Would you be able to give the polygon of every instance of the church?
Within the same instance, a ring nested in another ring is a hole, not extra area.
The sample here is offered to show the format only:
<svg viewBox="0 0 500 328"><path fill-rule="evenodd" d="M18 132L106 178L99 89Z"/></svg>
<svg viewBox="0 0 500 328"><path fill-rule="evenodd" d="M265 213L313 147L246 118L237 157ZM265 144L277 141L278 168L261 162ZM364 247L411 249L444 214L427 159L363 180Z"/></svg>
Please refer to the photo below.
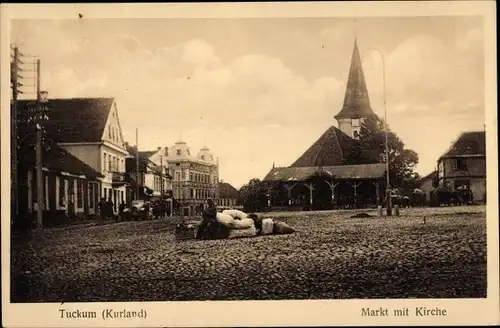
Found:
<svg viewBox="0 0 500 328"><path fill-rule="evenodd" d="M381 203L384 195L386 171L385 164L380 162L353 165L348 162L349 155L358 141L362 123L365 119L376 115L371 107L359 51L356 40L355 39L343 105L341 109L334 117L338 124L338 128L332 125L289 167L273 167L263 180L267 188L267 208L273 210L321 210L341 208L355 208L376 206Z"/></svg>

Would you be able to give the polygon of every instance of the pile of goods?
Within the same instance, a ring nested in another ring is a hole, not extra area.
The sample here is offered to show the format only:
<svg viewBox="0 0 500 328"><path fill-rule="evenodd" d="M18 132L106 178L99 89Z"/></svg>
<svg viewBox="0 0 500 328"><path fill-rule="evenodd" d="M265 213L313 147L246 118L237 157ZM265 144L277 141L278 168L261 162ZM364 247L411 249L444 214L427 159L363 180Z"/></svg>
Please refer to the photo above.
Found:
<svg viewBox="0 0 500 328"><path fill-rule="evenodd" d="M225 210L221 213L217 213L217 221L219 222L229 229L229 234L228 238L233 239L231 238L251 237L259 235L282 234L290 234L295 232L294 229L285 223L271 218L265 218L263 219L254 214L248 214L238 210Z"/></svg>

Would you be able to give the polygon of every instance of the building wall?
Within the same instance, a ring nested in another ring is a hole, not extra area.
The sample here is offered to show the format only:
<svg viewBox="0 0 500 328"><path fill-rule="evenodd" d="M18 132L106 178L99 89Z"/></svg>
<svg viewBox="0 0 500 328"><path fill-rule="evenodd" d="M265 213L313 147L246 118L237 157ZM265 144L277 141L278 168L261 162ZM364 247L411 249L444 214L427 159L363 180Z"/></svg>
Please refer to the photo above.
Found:
<svg viewBox="0 0 500 328"><path fill-rule="evenodd" d="M187 215L199 214L202 208L206 207L206 202L208 198L217 199L218 195L218 169L216 165L195 160L191 161L188 160L169 162L170 173L174 178L172 181L172 189L174 198L180 201L182 205L186 210Z"/></svg>
<svg viewBox="0 0 500 328"><path fill-rule="evenodd" d="M359 134L361 129L361 126L365 118L361 118L357 119L340 119L339 122L339 129L346 134L352 138L357 139L359 138Z"/></svg>
<svg viewBox="0 0 500 328"><path fill-rule="evenodd" d="M100 185L99 181L89 181L85 178L56 172L43 171L43 177L44 203L43 205L44 211L62 211L69 216L81 214L90 215L97 213L98 195ZM36 173L33 169L27 172L27 183L28 189L27 196L27 206L28 213L32 213L36 211L38 206L37 202L36 177Z"/></svg>
<svg viewBox="0 0 500 328"><path fill-rule="evenodd" d="M341 119L338 121L339 125L339 129L343 132L349 136L353 137L353 130L352 126L351 121L350 119Z"/></svg>
<svg viewBox="0 0 500 328"><path fill-rule="evenodd" d="M109 142L121 148L125 148L124 142L121 131L121 127L119 123L118 111L117 108L116 103L113 103L112 107L110 111L104 132L102 138L103 141Z"/></svg>
<svg viewBox="0 0 500 328"><path fill-rule="evenodd" d="M428 178L421 182L419 189L425 192L427 202L430 202L430 195L432 190L434 189L433 184L433 180L432 178Z"/></svg>
<svg viewBox="0 0 500 328"><path fill-rule="evenodd" d="M444 178L446 179L450 178L467 177L486 177L486 157L464 157L462 158L447 158L442 160L442 167L444 172L440 172L440 179ZM456 169L456 165L457 160L462 161L466 164L466 170L460 170Z"/></svg>
<svg viewBox="0 0 500 328"><path fill-rule="evenodd" d="M462 185L468 186L472 191L474 196L474 200L481 202L486 201L486 157L464 157L462 159L466 165L466 169L461 170L457 168L457 163L455 158L447 158L440 161L438 165L439 171L439 185L447 185L454 189Z"/></svg>

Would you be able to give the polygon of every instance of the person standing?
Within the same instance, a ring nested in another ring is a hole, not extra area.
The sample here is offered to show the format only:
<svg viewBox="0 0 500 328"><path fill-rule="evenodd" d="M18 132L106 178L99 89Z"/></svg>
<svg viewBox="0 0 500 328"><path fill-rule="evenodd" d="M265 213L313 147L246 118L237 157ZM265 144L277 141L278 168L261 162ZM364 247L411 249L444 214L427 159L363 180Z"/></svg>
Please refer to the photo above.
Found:
<svg viewBox="0 0 500 328"><path fill-rule="evenodd" d="M124 210L125 212L126 205L124 201L122 201L119 206L119 218L122 222L124 219Z"/></svg>
<svg viewBox="0 0 500 328"><path fill-rule="evenodd" d="M114 208L113 210L114 204L112 200L111 196L110 196L107 203L107 218L109 219L113 219L114 213Z"/></svg>
<svg viewBox="0 0 500 328"><path fill-rule="evenodd" d="M102 197L99 202L98 205L99 214L102 221L103 220L106 218L106 202L104 197Z"/></svg>

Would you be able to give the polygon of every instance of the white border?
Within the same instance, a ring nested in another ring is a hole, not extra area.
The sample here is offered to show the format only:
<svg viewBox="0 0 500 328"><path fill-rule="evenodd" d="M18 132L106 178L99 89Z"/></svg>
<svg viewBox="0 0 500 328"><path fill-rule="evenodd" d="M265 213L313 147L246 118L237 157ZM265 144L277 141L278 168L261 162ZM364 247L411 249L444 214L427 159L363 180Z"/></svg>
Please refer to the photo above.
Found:
<svg viewBox="0 0 500 328"><path fill-rule="evenodd" d="M79 12L86 18L214 18L269 17L359 17L480 15L484 17L485 35L485 93L487 144L487 191L489 202L487 207L488 273L488 299L446 300L343 300L321 301L253 301L211 302L169 302L64 304L65 309L75 308L101 311L105 307L135 309L147 308L148 317L144 320L103 321L99 319L93 321L59 320L59 304L12 304L8 303L10 291L10 237L10 203L9 199L10 163L9 143L10 139L9 101L10 97L8 73L3 73L1 77L1 102L2 177L1 181L2 201L2 302L3 326L38 327L42 326L55 327L61 326L76 327L103 326L113 327L162 326L232 326L369 325L485 325L500 324L499 311L498 253L499 249L498 228L498 197L497 156L498 146L497 133L496 80L496 32L495 1L468 1L404 2L391 1L387 2L344 2L274 3L134 4L72 4L56 5L34 4L19 4L1 5L1 71L9 72L10 19L58 19L77 18ZM396 308L422 306L433 307L437 305L448 310L449 315L442 317L361 317L360 311L363 306Z"/></svg>

